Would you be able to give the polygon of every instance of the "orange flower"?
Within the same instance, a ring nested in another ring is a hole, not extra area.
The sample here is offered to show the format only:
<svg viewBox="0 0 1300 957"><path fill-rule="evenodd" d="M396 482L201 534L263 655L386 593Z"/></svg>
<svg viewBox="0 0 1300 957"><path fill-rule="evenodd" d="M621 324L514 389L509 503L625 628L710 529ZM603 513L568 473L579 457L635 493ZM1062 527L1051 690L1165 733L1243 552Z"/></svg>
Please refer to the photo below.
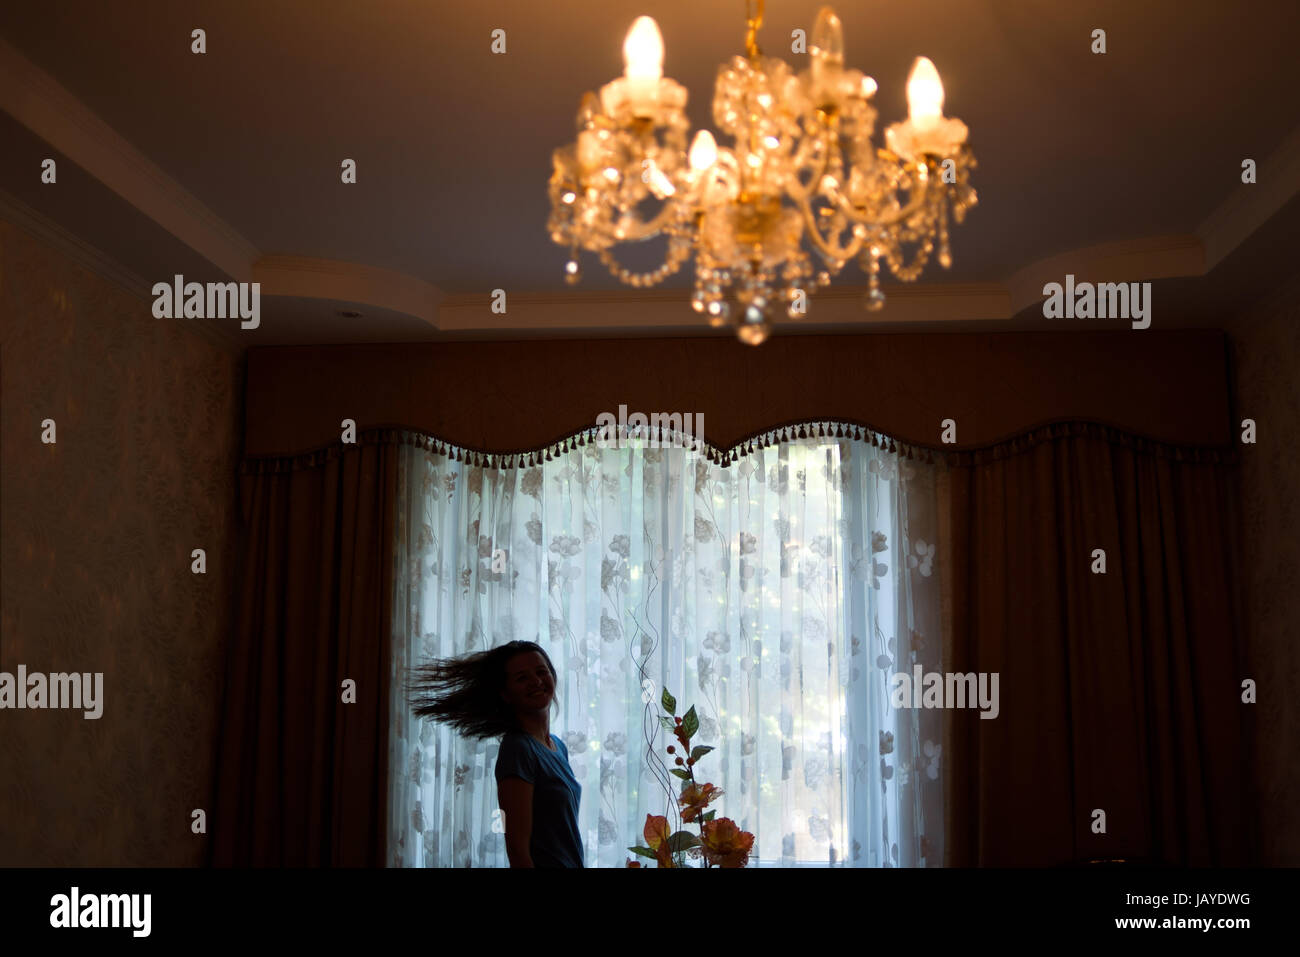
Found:
<svg viewBox="0 0 1300 957"><path fill-rule="evenodd" d="M727 868L745 867L754 839L753 834L740 830L732 819L720 818L702 825L703 834L702 841L706 860L709 864Z"/></svg>
<svg viewBox="0 0 1300 957"><path fill-rule="evenodd" d="M682 821L687 822L694 822L708 805L724 792L710 783L698 784L691 783L683 789L679 798L679 802L682 808Z"/></svg>

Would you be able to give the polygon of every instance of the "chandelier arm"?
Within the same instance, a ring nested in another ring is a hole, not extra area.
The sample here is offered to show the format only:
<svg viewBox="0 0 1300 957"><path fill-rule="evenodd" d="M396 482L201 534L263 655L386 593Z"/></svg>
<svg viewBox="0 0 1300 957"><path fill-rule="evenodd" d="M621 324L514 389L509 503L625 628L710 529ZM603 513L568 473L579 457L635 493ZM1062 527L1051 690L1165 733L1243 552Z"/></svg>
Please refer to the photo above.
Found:
<svg viewBox="0 0 1300 957"><path fill-rule="evenodd" d="M919 191L914 190L908 204L895 214L884 218L874 218L858 212L858 208L850 204L842 192L838 192L834 201L838 210L843 213L854 223L872 226L888 226L895 225L911 217L931 199L931 177L927 176L923 181Z"/></svg>
<svg viewBox="0 0 1300 957"><path fill-rule="evenodd" d="M631 220L632 226L629 230L625 228L624 235L619 237L620 241L642 241L652 238L661 232L665 221L672 213L677 200L671 196L663 205L654 218L648 221Z"/></svg>
<svg viewBox="0 0 1300 957"><path fill-rule="evenodd" d="M813 219L811 207L806 198L799 200L796 204L803 217L810 238L818 249L827 257L836 261L846 261L856 255L863 243L863 238L855 235L853 241L846 247L842 248L823 238Z"/></svg>
<svg viewBox="0 0 1300 957"><path fill-rule="evenodd" d="M791 188L790 184L786 185L785 192L797 201L807 201L814 194L826 173L830 159L830 149L828 144L824 150L819 168L806 186L799 182L798 175L791 177L791 183L797 188ZM792 168L797 172L805 167L809 161L807 156L799 156L809 151L809 141L815 146L817 142L816 138L805 135L801 140L799 150L796 154L794 163Z"/></svg>

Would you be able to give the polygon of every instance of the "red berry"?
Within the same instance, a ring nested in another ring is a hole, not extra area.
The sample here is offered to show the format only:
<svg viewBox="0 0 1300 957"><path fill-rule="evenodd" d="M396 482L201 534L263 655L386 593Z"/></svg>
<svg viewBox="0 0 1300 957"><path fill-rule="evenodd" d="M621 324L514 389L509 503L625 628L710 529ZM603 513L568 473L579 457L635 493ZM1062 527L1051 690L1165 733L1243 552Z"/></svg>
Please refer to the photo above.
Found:
<svg viewBox="0 0 1300 957"><path fill-rule="evenodd" d="M682 758L681 757L677 757L675 762L677 765L681 765L684 763Z"/></svg>
<svg viewBox="0 0 1300 957"><path fill-rule="evenodd" d="M667 752L670 753L675 753L675 747L671 745L667 747Z"/></svg>

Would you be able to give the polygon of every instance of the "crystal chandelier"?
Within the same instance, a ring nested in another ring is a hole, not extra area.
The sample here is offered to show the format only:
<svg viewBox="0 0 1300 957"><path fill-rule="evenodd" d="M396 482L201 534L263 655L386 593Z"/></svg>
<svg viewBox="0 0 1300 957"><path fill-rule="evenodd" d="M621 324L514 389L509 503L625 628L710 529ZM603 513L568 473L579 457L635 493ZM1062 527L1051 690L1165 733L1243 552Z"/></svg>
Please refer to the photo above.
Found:
<svg viewBox="0 0 1300 957"><path fill-rule="evenodd" d="M578 249L595 252L614 276L634 287L651 286L678 271L694 249L697 273L691 305L716 327L733 324L741 341L756 345L768 338L773 313L782 308L792 320L806 315L808 299L857 255L870 280L863 305L877 311L886 299L878 286L881 258L898 279L912 282L927 264L937 239L939 264L949 267L948 209L960 223L977 198L968 178L974 163L963 122L942 116L943 88L932 62L918 57L906 86L910 118L885 129L885 149L873 148L875 80L844 66L841 23L829 6L819 10L808 47L810 66L796 75L783 60L762 55L755 41L763 16L763 0L747 0L747 54L719 67L713 104L714 123L736 141L732 148L719 147L708 130L698 130L687 152L686 89L662 74L663 44L655 20L643 15L634 22L624 43L625 75L582 97L575 142L554 151L548 226L552 240L571 249L565 281L579 282ZM666 261L653 272L634 274L617 263L610 249L618 242L648 239L667 235ZM801 240L806 236L825 268L816 269ZM730 290L741 307L734 315L726 298ZM659 209L643 213L640 206L659 202Z"/></svg>

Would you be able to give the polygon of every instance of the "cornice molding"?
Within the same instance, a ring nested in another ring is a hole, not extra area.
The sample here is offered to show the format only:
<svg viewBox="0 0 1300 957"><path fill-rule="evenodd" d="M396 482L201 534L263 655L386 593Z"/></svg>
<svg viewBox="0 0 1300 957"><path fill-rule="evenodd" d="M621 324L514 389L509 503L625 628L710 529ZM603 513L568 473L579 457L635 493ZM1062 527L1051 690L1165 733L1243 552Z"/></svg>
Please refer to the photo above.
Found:
<svg viewBox="0 0 1300 957"><path fill-rule="evenodd" d="M1202 275L1206 272L1204 246L1199 237L1180 235L1140 238L1102 244L1049 257L1022 268L1006 282L1014 314L1043 299L1043 285L1049 282L1061 282L1067 274L1072 274L1078 282L1127 282Z"/></svg>
<svg viewBox="0 0 1300 957"><path fill-rule="evenodd" d="M441 331L570 329L595 328L657 328L699 330L706 326L703 317L691 308L688 289L642 291L630 289L625 292L601 290L586 294L570 292L506 294L506 314L493 313L491 294L449 296L440 306L437 325ZM921 286L899 285L885 286L886 309L873 313L863 309L864 287L835 286L809 297L807 316L799 322L781 318L782 327L837 325L872 325L879 322L938 321L1003 318L1010 315L1007 291L996 282Z"/></svg>
<svg viewBox="0 0 1300 957"><path fill-rule="evenodd" d="M0 37L0 107L95 178L236 281L248 281L251 264L259 255L257 248L107 124L45 72Z"/></svg>
<svg viewBox="0 0 1300 957"><path fill-rule="evenodd" d="M1300 127L1296 127L1270 155L1256 161L1256 183L1250 184L1240 183L1241 169L1236 170L1237 183L1224 202L1200 224L1196 233L1205 244L1206 270L1212 269L1240 245L1300 191Z"/></svg>
<svg viewBox="0 0 1300 957"><path fill-rule="evenodd" d="M411 315L436 327L443 293L433 284L396 271L342 261L292 256L263 256L254 263L251 272L251 280L261 284L261 295L329 299L361 304Z"/></svg>

